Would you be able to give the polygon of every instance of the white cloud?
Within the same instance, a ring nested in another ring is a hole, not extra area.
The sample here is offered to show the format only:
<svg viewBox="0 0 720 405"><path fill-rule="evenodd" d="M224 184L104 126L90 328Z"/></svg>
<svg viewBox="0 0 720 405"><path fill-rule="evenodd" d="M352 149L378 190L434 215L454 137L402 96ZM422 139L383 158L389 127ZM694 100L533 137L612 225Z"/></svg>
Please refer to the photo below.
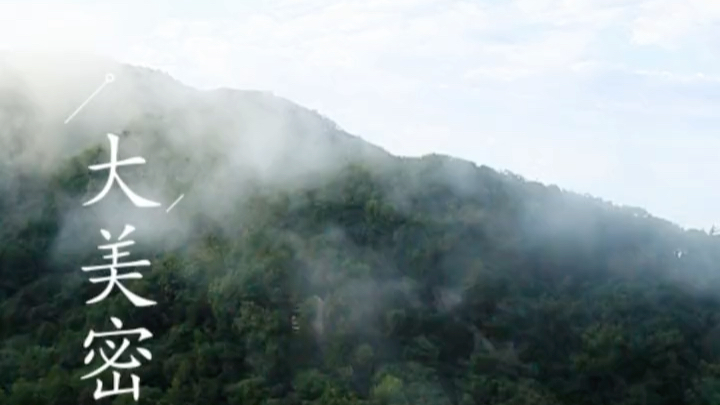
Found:
<svg viewBox="0 0 720 405"><path fill-rule="evenodd" d="M0 7L0 48L29 49L44 51L87 51L102 52L102 43L118 36L118 23L109 7L96 6L90 7L81 7L49 3L38 4L13 2L1 2Z"/></svg>
<svg viewBox="0 0 720 405"><path fill-rule="evenodd" d="M720 195L700 188L685 193L688 214L679 211L676 194L657 185L650 186L623 173L654 165L659 156L678 167L700 158L666 152L668 143L636 151L628 139L685 139L691 143L715 133L719 93L720 64L711 40L719 34L714 23L720 20L720 2L708 0L511 0L505 2L449 0L274 0L238 3L230 8L210 2L182 11L180 6L163 11L153 2L132 0L123 7L49 5L36 11L34 4L0 3L0 47L34 44L54 48L65 43L109 54L127 62L160 68L197 87L233 87L269 90L328 115L343 127L396 153L413 155L441 151L513 171L635 204L642 202L650 211L696 225L709 216L720 217L720 207L713 212L700 202ZM632 159L616 159L617 152L627 149L635 154ZM701 170L691 174L708 183L714 178Z"/></svg>
<svg viewBox="0 0 720 405"><path fill-rule="evenodd" d="M692 34L701 33L712 24L720 21L720 3L714 0L686 0L682 1L664 0L647 0L639 8L638 17L633 21L632 36L633 42L640 45L656 45L676 49L682 41Z"/></svg>

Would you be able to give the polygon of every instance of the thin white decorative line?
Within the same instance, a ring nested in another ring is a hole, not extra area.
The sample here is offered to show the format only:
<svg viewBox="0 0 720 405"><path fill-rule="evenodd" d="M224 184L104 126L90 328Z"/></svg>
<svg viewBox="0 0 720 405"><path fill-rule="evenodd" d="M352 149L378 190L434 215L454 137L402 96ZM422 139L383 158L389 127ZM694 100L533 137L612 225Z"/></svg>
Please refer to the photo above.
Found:
<svg viewBox="0 0 720 405"><path fill-rule="evenodd" d="M114 75L110 73L105 75L105 80L81 105L65 120L64 124L66 124L73 118L86 106L89 101L93 98L108 84L112 83L115 79Z"/></svg>
<svg viewBox="0 0 720 405"><path fill-rule="evenodd" d="M182 194L171 206L167 208L166 213L170 211L184 196L184 194Z"/></svg>

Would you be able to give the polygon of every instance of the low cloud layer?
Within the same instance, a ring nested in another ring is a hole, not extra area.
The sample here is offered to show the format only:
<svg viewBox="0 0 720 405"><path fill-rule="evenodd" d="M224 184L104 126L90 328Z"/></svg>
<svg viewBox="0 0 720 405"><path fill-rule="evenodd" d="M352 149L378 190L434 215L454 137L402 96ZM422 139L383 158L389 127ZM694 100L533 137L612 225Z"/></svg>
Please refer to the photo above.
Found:
<svg viewBox="0 0 720 405"><path fill-rule="evenodd" d="M160 207L136 208L115 183L105 199L86 207L82 205L100 192L108 178L107 170L93 175L93 184L81 201L77 198L57 200L64 214L56 248L59 256L80 252L100 243L100 228L119 235L126 223L135 226L144 241L167 247L178 246L187 240L199 220L210 219L220 226L242 226L243 202L259 186L292 189L322 182L341 165L361 156L389 157L382 149L360 143L356 138L344 133L332 122L295 104L265 93L223 90L201 91L186 86L161 72L119 64L110 60L70 54L7 53L0 55L0 92L2 132L0 152L6 169L0 175L5 198L23 193L29 186L24 177L72 179L87 174L87 165L108 162L110 149L109 133L118 138L118 160L142 157L146 164L118 167L118 174L132 191L144 198L160 203ZM114 72L116 79L105 87L65 125L66 118L104 82L106 72ZM41 206L33 207L25 200L26 209L14 217L19 223L41 214ZM184 198L168 213L168 208L181 194ZM80 157L76 167L67 165L71 157Z"/></svg>

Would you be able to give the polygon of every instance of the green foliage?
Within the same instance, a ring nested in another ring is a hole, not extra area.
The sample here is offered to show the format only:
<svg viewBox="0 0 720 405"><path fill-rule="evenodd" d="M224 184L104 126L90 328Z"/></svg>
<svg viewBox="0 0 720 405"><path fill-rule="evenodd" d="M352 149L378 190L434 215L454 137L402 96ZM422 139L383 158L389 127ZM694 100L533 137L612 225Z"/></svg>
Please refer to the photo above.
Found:
<svg viewBox="0 0 720 405"><path fill-rule="evenodd" d="M129 325L146 327L156 335L148 345L154 359L139 370L143 386L140 404L345 405L641 405L720 404L720 360L713 342L718 333L720 305L717 294L718 237L682 231L661 221L613 206L443 158L400 159L389 165L349 165L333 177L306 189L249 191L238 204L244 215L227 219L222 232L212 220L196 219L194 236L181 247L153 252L152 269L136 292L159 301L158 307L136 310L119 297L107 299L102 306L84 306L89 283L52 251L65 219L63 209L98 184L82 169L97 158L98 149L92 149L72 160L51 180L36 178L26 181L23 202L34 201L37 215L29 215L14 196L0 195L4 227L0 247L0 405L94 404L92 382L81 381L84 334L106 321L111 312ZM96 402L117 405L133 403L127 396ZM692 253L681 261L673 253L679 246ZM89 246L75 257L91 257L96 246Z"/></svg>

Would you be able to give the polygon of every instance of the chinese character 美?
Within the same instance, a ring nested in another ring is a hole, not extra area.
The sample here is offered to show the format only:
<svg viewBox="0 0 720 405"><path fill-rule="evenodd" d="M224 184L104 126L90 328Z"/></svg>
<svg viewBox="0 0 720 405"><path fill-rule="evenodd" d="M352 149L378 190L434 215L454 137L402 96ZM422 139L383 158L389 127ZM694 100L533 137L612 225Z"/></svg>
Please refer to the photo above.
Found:
<svg viewBox="0 0 720 405"><path fill-rule="evenodd" d="M118 269L122 268L144 266L150 266L149 260L143 260L123 262L118 262L118 258L130 255L128 251L119 252L119 249L136 244L133 240L121 241L136 229L132 226L126 224L123 232L118 239L119 242L98 246L98 250L112 250L111 254L103 256L104 259L112 259L111 263L103 265L81 267L83 271L87 271L110 270L110 275L106 277L91 278L89 282L94 283L108 282L108 284L104 291L96 297L86 302L88 304L93 304L101 301L109 295L114 286L117 286L134 305L140 307L154 306L156 302L143 298L130 291L120 283L120 280L127 279L141 279L142 275L138 272L134 272L120 275L118 275ZM102 229L101 233L106 240L110 241L111 235L107 230Z"/></svg>
<svg viewBox="0 0 720 405"><path fill-rule="evenodd" d="M103 365L94 371L81 377L82 380L95 377L109 368L118 369L131 369L139 367L141 364L133 354L128 351L131 343L127 338L123 338L122 343L118 346L117 342L107 337L127 335L139 335L138 343L154 336L146 328L140 328L129 330L121 330L123 323L117 318L111 316L111 321L118 330L98 333L92 330L88 333L83 345L87 349L91 346L95 338L105 338L104 343L109 349L114 351L111 356L107 355L102 347L98 348L98 352L104 361ZM93 396L96 400L101 398L123 394L132 394L136 402L139 398L140 392L140 378L134 374L131 375L132 387L128 388L120 388L120 373L113 370L113 389L105 391L103 391L103 383L100 378L96 378L96 389ZM138 346L135 350L148 360L151 360L152 356L149 350ZM85 356L84 364L87 365L94 360L96 352L95 349L90 349L89 353ZM120 360L124 353L131 361L120 362Z"/></svg>
<svg viewBox="0 0 720 405"><path fill-rule="evenodd" d="M118 137L113 134L107 134L110 141L111 150L109 163L93 165L87 167L93 171L109 169L109 175L108 180L103 189L95 198L83 204L84 207L95 203L101 200L109 191L113 183L113 180L117 182L122 190L131 201L138 207L157 207L161 205L160 203L151 201L141 197L134 193L123 181L118 175L117 170L118 166L137 165L146 164L145 158L139 157L130 158L120 161L117 160L118 150Z"/></svg>

